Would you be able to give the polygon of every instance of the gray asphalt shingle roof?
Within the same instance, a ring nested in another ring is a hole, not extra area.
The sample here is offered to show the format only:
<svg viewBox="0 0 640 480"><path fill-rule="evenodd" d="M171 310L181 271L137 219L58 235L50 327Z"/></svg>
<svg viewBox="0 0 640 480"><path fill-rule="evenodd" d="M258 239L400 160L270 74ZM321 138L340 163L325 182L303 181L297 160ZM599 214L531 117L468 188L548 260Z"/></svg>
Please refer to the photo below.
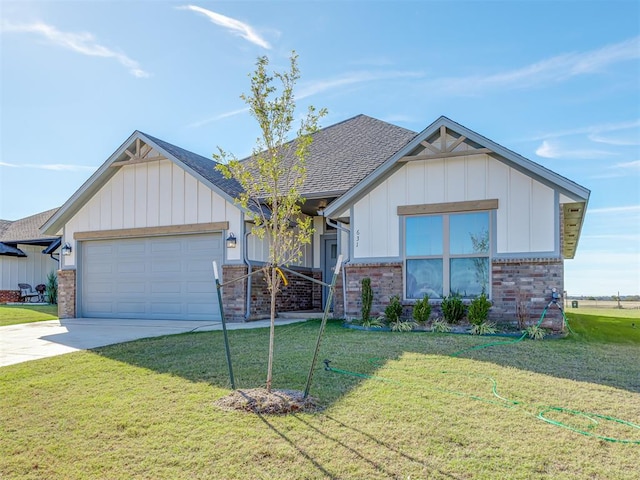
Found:
<svg viewBox="0 0 640 480"><path fill-rule="evenodd" d="M307 178L300 192L304 195L316 195L328 192L345 192L357 184L411 140L418 133L362 114L323 129L314 134L307 161Z"/></svg>
<svg viewBox="0 0 640 480"><path fill-rule="evenodd" d="M45 235L40 232L40 227L59 209L56 208L14 221L0 220L0 242L9 243L17 243L39 240L54 239L58 236Z"/></svg>
<svg viewBox="0 0 640 480"><path fill-rule="evenodd" d="M308 197L331 196L335 197L350 189L372 172L387 159L415 137L416 132L361 114L354 117L322 129L315 133L306 160L306 179L300 191L302 195ZM253 157L249 157L242 160L247 168L251 168L250 164ZM285 147L292 153L293 143L289 142ZM289 161L293 162L292 154L290 153Z"/></svg>
<svg viewBox="0 0 640 480"><path fill-rule="evenodd" d="M203 177L232 197L236 197L242 190L238 182L233 179L227 179L215 168L218 163L213 160L189 151L147 134L140 132L150 140Z"/></svg>

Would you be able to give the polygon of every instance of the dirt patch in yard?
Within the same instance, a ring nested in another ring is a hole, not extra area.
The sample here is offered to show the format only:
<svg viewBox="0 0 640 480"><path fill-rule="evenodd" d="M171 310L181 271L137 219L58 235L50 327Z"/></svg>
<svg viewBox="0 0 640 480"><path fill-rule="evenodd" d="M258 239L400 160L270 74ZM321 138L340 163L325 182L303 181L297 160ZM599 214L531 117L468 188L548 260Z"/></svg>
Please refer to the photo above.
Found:
<svg viewBox="0 0 640 480"><path fill-rule="evenodd" d="M225 410L245 411L254 413L265 414L285 414L303 412L315 412L320 409L315 398L308 396L304 398L304 392L293 390L273 390L270 392L263 388L236 390L216 401L215 405Z"/></svg>

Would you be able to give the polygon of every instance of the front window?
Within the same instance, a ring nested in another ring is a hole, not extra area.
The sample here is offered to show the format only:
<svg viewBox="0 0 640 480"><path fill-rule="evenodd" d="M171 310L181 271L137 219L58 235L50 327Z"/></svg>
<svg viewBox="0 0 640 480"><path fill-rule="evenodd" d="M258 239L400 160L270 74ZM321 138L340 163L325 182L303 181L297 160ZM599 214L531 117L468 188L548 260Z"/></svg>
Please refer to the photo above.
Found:
<svg viewBox="0 0 640 480"><path fill-rule="evenodd" d="M447 295L457 293L464 298L473 298L487 292L489 287L490 221L489 212L474 212L436 215L405 216L406 298L411 299L423 298L425 294L432 298L442 298Z"/></svg>

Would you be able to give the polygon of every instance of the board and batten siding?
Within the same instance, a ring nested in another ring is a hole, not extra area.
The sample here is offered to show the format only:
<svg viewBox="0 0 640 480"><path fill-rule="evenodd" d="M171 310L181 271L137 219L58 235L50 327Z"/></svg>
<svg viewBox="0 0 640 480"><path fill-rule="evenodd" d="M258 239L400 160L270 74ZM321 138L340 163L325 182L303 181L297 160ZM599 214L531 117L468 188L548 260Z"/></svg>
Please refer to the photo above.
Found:
<svg viewBox="0 0 640 480"><path fill-rule="evenodd" d="M556 249L557 215L554 190L495 159L485 154L437 160L408 162L354 204L352 221L353 247L354 259L399 257L401 252L400 245L401 222L397 212L397 206L445 203L492 199L498 199L498 208L496 216L496 254L554 253Z"/></svg>
<svg viewBox="0 0 640 480"><path fill-rule="evenodd" d="M72 254L63 258L65 267L76 265L74 233L85 232L182 225L229 221L229 232L234 232L239 241L242 233L240 210L183 169L169 160L160 160L123 167L66 223L64 231L64 241L71 243L74 248ZM241 248L227 249L227 260L241 260Z"/></svg>
<svg viewBox="0 0 640 480"><path fill-rule="evenodd" d="M266 238L261 239L255 235L250 234L247 239L247 258L253 262L267 262L269 258L269 244ZM307 267L313 267L313 253L312 251L314 247L319 251L319 243L315 243L315 233L311 243L307 244L302 247L303 252L301 261L292 263L292 265ZM252 225L248 225L246 228L250 231Z"/></svg>
<svg viewBox="0 0 640 480"><path fill-rule="evenodd" d="M0 256L0 290L19 290L18 283L26 283L34 287L39 284L46 284L47 274L58 271L58 262L49 256L42 254L42 250L46 247L19 244L18 246L28 257Z"/></svg>

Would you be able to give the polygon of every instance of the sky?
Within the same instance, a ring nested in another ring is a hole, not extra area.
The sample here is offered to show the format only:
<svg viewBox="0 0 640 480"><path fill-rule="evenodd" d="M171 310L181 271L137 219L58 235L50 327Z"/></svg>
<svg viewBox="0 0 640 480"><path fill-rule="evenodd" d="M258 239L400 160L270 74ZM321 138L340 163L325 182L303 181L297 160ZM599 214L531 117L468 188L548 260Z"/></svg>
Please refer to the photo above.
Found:
<svg viewBox="0 0 640 480"><path fill-rule="evenodd" d="M565 288L570 295L640 295L640 3L636 0L579 1L253 1L54 1L0 1L0 219L15 220L62 205L136 129L210 158L219 146L241 158L250 154L259 133L240 95L249 91L249 77L259 56L268 55L272 69L285 72L292 49L298 53L301 77L295 89L301 113L310 105L329 110L321 125L325 127L362 113L418 132L443 115L587 188L592 192L576 257L565 262Z"/></svg>

